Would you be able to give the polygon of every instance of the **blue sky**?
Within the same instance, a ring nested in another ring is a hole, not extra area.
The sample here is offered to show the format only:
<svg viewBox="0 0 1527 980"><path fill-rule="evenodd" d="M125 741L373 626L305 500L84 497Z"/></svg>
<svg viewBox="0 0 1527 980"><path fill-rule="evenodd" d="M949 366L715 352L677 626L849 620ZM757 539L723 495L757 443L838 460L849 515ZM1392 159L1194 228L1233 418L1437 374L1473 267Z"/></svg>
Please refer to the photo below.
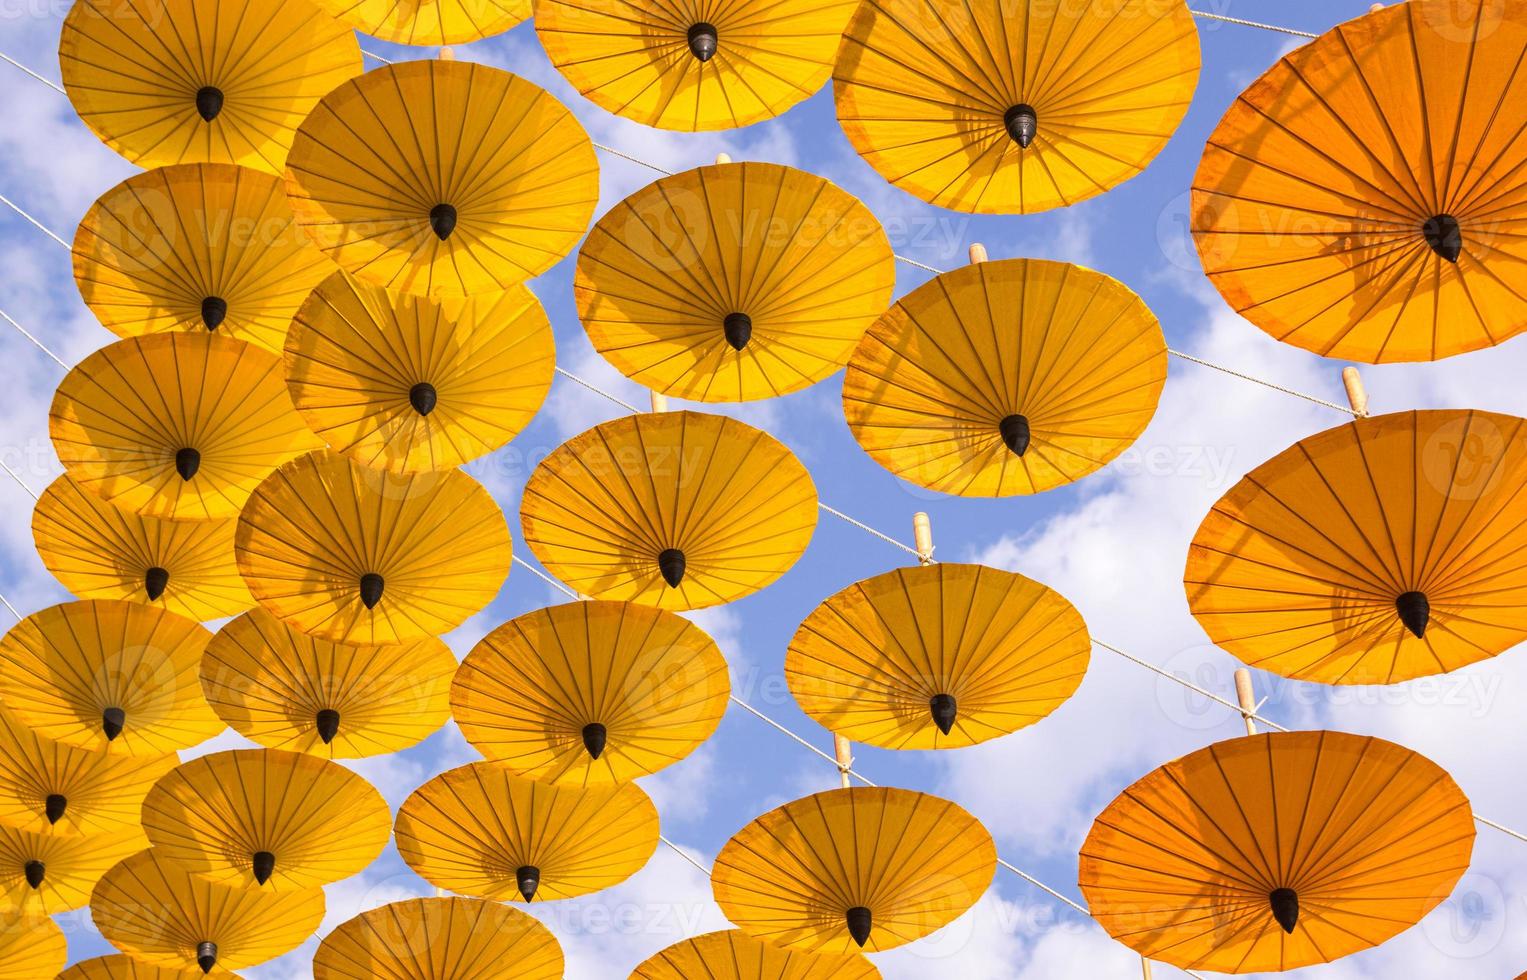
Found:
<svg viewBox="0 0 1527 980"><path fill-rule="evenodd" d="M914 510L930 512L939 557L1010 567L1059 589L1084 613L1095 636L1228 695L1234 660L1211 647L1187 612L1180 581L1188 540L1206 509L1245 471L1301 437L1342 422L1341 414L1175 360L1157 418L1136 446L1100 474L1037 497L986 501L939 497L894 480L858 450L841 416L840 374L798 395L727 410L781 438L813 472L822 500L906 541ZM972 217L929 207L889 186L856 156L836 124L829 89L777 119L734 132L692 135L658 132L615 118L575 95L551 69L530 25L458 50L459 57L507 68L547 87L574 110L597 140L674 170L710 162L718 151L818 172L857 195L883 220L897 252L942 269L963 262L969 242L985 242L993 258L1034 256L1078 262L1120 278L1152 306L1174 347L1340 402L1339 364L1275 343L1230 311L1201 275L1187 232L1187 192L1204 141L1231 99L1296 41L1293 37L1200 20L1203 72L1193 106L1177 135L1145 173L1107 194L1069 209L1022 217ZM857 767L878 782L935 791L965 805L989 826L1005 858L1076 899L1076 850L1093 816L1129 782L1171 757L1240 732L1239 718L1100 650L1079 693L1046 722L994 743L947 754L859 750ZM1480 812L1511 825L1527 824L1527 793L1511 761L1526 736L1527 667L1519 650L1449 676L1392 688L1330 690L1257 676L1266 714L1294 727L1332 727L1388 737L1425 753L1453 772ZM1057 980L1140 975L1136 956L1032 886L1000 869L992 891L973 912L934 937L875 960L889 978L959 973L965 980ZM1404 976L1512 977L1527 968L1527 845L1482 829L1472 870L1455 897L1420 925L1380 949L1291 975L1306 980ZM694 617L727 651L736 694L828 750L831 737L796 709L782 681L783 652L795 628L820 600L852 582L905 563L909 556L825 514L810 548L792 572L760 594ZM665 833L705 865L729 836L764 809L837 783L831 767L734 706L713 739L692 758L643 783L659 804ZM661 847L651 866L617 890L539 909L568 950L570 978L623 978L639 960L684 936L725 926L701 874ZM94 140L59 94L1 64L9 85L0 143L0 190L67 240L92 200L136 169ZM0 211L0 307L71 362L112 339L78 300L66 251L8 211ZM1364 369L1376 412L1432 406L1473 407L1527 416L1527 340L1435 364ZM59 469L47 441L46 406L62 370L15 332L0 324L0 351L11 374L0 424L0 457L39 491ZM469 467L509 512L518 554L528 558L513 517L528 469L565 439L621 410L560 377L540 417L508 448ZM7 480L0 484L0 591L23 612L69 598L38 563L29 534L31 500ZM637 404L646 396L594 355L572 310L572 257L531 284L555 324L560 364ZM415 750L355 764L396 807L415 785L476 755L450 726ZM63 0L34 0L0 10L0 50L55 80ZM331 887L324 931L371 905L427 891L390 850L361 876ZM1219 2L1205 9L1317 31L1368 9L1360 0ZM563 598L519 568L491 606L448 638L458 656L504 619ZM602 153L602 211L657 175ZM313 943L246 976L271 980L307 977ZM108 951L82 913L66 917L73 960ZM363 39L363 46L395 59L426 55ZM899 264L898 296L929 275ZM227 734L208 747L243 744Z"/></svg>

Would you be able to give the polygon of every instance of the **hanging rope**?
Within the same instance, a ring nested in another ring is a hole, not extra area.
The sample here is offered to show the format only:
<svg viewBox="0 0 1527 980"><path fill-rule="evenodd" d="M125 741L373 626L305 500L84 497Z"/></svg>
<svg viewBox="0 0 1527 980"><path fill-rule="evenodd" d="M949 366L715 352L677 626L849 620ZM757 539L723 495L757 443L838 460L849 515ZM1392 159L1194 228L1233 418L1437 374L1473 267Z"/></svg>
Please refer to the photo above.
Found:
<svg viewBox="0 0 1527 980"><path fill-rule="evenodd" d="M67 250L70 249L70 245L26 211L4 196L0 194L0 201Z"/></svg>
<svg viewBox="0 0 1527 980"><path fill-rule="evenodd" d="M0 51L0 58L22 71L26 74L48 86L60 94L66 95L65 90L60 85L41 75Z"/></svg>
<svg viewBox="0 0 1527 980"><path fill-rule="evenodd" d="M4 605L19 622L23 619L23 617L3 594L0 594L0 603L3 603Z"/></svg>
<svg viewBox="0 0 1527 980"><path fill-rule="evenodd" d="M1190 13L1197 17L1289 35L1309 39L1314 39L1320 35L1299 30L1238 18L1198 10L1190 8Z"/></svg>
<svg viewBox="0 0 1527 980"><path fill-rule="evenodd" d="M1222 366L1174 349L1168 348L1168 354L1255 384L1341 412L1354 417L1362 417L1349 406L1342 405L1288 388L1281 385Z"/></svg>
<svg viewBox="0 0 1527 980"><path fill-rule="evenodd" d="M615 395L601 389L592 383L558 366L555 371L587 389L603 397L633 413L640 413L639 409Z"/></svg>
<svg viewBox="0 0 1527 980"><path fill-rule="evenodd" d="M69 366L62 359L24 328L5 311L0 308L0 318L2 318L12 326L34 345L63 368L67 371Z"/></svg>
<svg viewBox="0 0 1527 980"><path fill-rule="evenodd" d="M669 840L666 836L659 834L659 840L682 858L707 878L711 876L711 871L702 865L680 847Z"/></svg>

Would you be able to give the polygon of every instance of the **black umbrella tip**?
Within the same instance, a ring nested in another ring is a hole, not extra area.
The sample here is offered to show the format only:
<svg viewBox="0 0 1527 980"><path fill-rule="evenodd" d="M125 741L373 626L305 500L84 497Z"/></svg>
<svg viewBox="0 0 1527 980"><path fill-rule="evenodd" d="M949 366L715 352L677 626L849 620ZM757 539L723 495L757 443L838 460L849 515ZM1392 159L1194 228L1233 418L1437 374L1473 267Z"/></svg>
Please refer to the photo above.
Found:
<svg viewBox="0 0 1527 980"><path fill-rule="evenodd" d="M590 756L595 760L599 759L607 744L608 738L608 729L603 723L593 722L582 727L581 735L583 743Z"/></svg>
<svg viewBox="0 0 1527 980"><path fill-rule="evenodd" d="M201 303L201 314L204 325L208 331L216 331L226 319L229 307L226 300L218 296L206 296Z"/></svg>
<svg viewBox="0 0 1527 980"><path fill-rule="evenodd" d="M734 350L741 351L748 345L752 335L753 325L749 315L739 312L734 312L727 315L723 322L723 332L726 340Z"/></svg>
<svg viewBox="0 0 1527 980"><path fill-rule="evenodd" d="M687 37L689 49L694 57L702 63L707 62L715 55L718 49L719 36L715 26L704 21L693 24L688 30Z"/></svg>
<svg viewBox="0 0 1527 980"><path fill-rule="evenodd" d="M458 213L455 207L446 203L441 203L434 206L429 213L429 222L432 229L441 241L448 239L456 228L458 219Z"/></svg>
<svg viewBox="0 0 1527 980"><path fill-rule="evenodd" d="M530 865L520 866L516 871L516 882L521 895L526 902L532 901L538 889L540 881L540 871L538 867Z"/></svg>
<svg viewBox="0 0 1527 980"><path fill-rule="evenodd" d="M261 850L252 854L251 865L253 875L258 884L263 885L272 877L275 867L275 855L269 851Z"/></svg>
<svg viewBox="0 0 1527 980"><path fill-rule="evenodd" d="M1430 607L1428 598L1425 593L1418 591L1408 591L1398 596L1395 601L1396 607L1399 617L1408 630L1417 638L1424 638L1430 615Z"/></svg>
<svg viewBox="0 0 1527 980"><path fill-rule="evenodd" d="M662 551L657 558L657 562L661 576L670 587L678 588L684 577L687 563L685 554L682 550L675 548L669 548Z"/></svg>
<svg viewBox="0 0 1527 980"><path fill-rule="evenodd" d="M39 889L45 878L45 865L42 861L34 859L26 862L23 867L23 872L26 883L34 890Z"/></svg>
<svg viewBox="0 0 1527 980"><path fill-rule="evenodd" d="M385 584L383 576L376 573L369 572L362 575L359 580L359 590L361 600L367 609L374 609L382 598Z"/></svg>
<svg viewBox="0 0 1527 980"><path fill-rule="evenodd" d="M1451 214L1441 213L1426 220L1422 227L1422 233L1428 245L1438 256L1451 263L1456 263L1462 252L1462 239L1460 223Z"/></svg>
<svg viewBox="0 0 1527 980"><path fill-rule="evenodd" d="M410 404L417 413L422 416L428 416L435 408L438 402L438 391L430 382L420 382L415 384L410 388L408 396Z"/></svg>
<svg viewBox="0 0 1527 980"><path fill-rule="evenodd" d="M210 122L219 115L224 105L225 97L221 89L215 86L208 85L200 88L196 93L194 99L196 108L198 113L204 121Z"/></svg>
<svg viewBox="0 0 1527 980"><path fill-rule="evenodd" d="M144 586L147 597L151 601L157 601L166 591L169 580L169 572L161 566L154 566L147 569L144 576Z"/></svg>
<svg viewBox="0 0 1527 980"><path fill-rule="evenodd" d="M1005 113L1003 120L1004 126L1010 137L1024 149L1029 147L1037 134L1037 113L1033 107L1022 103L1011 106Z"/></svg>
<svg viewBox="0 0 1527 980"><path fill-rule="evenodd" d="M1024 456L1031 443L1031 430L1029 420L1023 414L1013 414L1005 417L998 424L999 433L1005 445L1016 455L1020 457Z"/></svg>
<svg viewBox="0 0 1527 980"><path fill-rule="evenodd" d="M55 793L47 795L44 804L44 813L50 825L56 824L64 815L67 809L68 802L67 797L62 794Z"/></svg>
<svg viewBox="0 0 1527 980"><path fill-rule="evenodd" d="M1293 889L1280 887L1270 893L1269 900L1273 916L1283 930L1287 933L1293 933L1299 914L1299 902L1297 894Z"/></svg>
<svg viewBox="0 0 1527 980"><path fill-rule="evenodd" d="M957 715L957 701L951 694L941 693L933 696L930 700L930 711L934 722L943 734L948 735L951 731Z"/></svg>
<svg viewBox="0 0 1527 980"><path fill-rule="evenodd" d="M196 951L196 962L204 974L210 973L216 965L218 952L217 943L209 941L204 941L197 944Z"/></svg>
<svg viewBox="0 0 1527 980"><path fill-rule="evenodd" d="M326 708L317 712L315 720L315 726L318 734L324 744L330 744L338 733L341 717L337 710Z"/></svg>
<svg viewBox="0 0 1527 980"><path fill-rule="evenodd" d="M185 482L191 480L197 473L201 464L201 454L196 448L186 447L176 450L174 461L176 471Z"/></svg>
<svg viewBox="0 0 1527 980"><path fill-rule="evenodd" d="M108 707L103 710L102 717L102 729L109 741L115 740L125 728L125 711L120 707Z"/></svg>
<svg viewBox="0 0 1527 980"><path fill-rule="evenodd" d="M860 948L864 947L870 935L872 927L872 914L869 908L862 906L855 906L846 911L846 924L851 937Z"/></svg>

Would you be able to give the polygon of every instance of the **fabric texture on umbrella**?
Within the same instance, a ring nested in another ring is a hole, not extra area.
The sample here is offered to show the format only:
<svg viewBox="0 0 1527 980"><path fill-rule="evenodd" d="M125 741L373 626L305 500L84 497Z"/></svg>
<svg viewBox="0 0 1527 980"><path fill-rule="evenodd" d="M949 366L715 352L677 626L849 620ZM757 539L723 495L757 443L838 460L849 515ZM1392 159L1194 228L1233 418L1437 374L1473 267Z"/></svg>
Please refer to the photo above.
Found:
<svg viewBox="0 0 1527 980"><path fill-rule="evenodd" d="M461 61L412 61L376 69L329 92L299 129L288 161L287 184L297 221L336 264L365 282L398 291L440 298L501 291L543 272L567 255L586 231L599 195L598 165L590 139L573 115L544 90L508 72Z"/></svg>
<svg viewBox="0 0 1527 980"><path fill-rule="evenodd" d="M952 802L908 790L856 786L815 794L767 812L733 836L717 856L712 874L713 895L728 920L757 939L778 947L839 954L884 951L929 935L964 914L988 888L996 869L996 851L990 835L974 817Z"/></svg>
<svg viewBox="0 0 1527 980"><path fill-rule="evenodd" d="M484 487L458 469L402 476L366 467L326 450L292 461L259 486L240 518L235 548L241 573L260 604L290 626L318 638L354 644L398 644L448 632L490 603L507 577L511 559L509 531L502 512Z"/></svg>
<svg viewBox="0 0 1527 980"><path fill-rule="evenodd" d="M567 787L521 778L497 763L478 762L441 773L413 792L399 810L394 831L398 854L420 877L446 891L498 901L547 901L587 895L620 884L647 864L658 844L659 820L654 804L636 783L590 787Z"/></svg>
<svg viewBox="0 0 1527 980"><path fill-rule="evenodd" d="M52 915L81 908L90 901L92 888L100 877L121 860L145 847L147 843L140 828L132 826L97 834L67 835L31 831L0 826L0 917L19 915Z"/></svg>
<svg viewBox="0 0 1527 980"><path fill-rule="evenodd" d="M339 764L304 754L264 748L218 752L185 762L160 779L143 802L143 828L159 857L184 869L217 882L282 891L313 889L359 873L374 861L388 841L392 816L382 796L365 779Z"/></svg>
<svg viewBox="0 0 1527 980"><path fill-rule="evenodd" d="M140 821L141 801L155 781L178 763L175 755L128 757L77 747L43 738L15 719L9 710L0 708L0 824L28 831L61 835L95 835L136 827Z"/></svg>
<svg viewBox="0 0 1527 980"><path fill-rule="evenodd" d="M866 329L890 302L896 276L890 243L876 217L852 196L813 174L773 164L737 163L703 167L660 179L630 196L599 219L580 251L574 283L578 311L594 347L617 369L641 385L678 397L716 403L772 397L806 388L842 368Z"/></svg>
<svg viewBox="0 0 1527 980"><path fill-rule="evenodd" d="M812 477L788 449L766 433L726 417L681 411L629 416L601 424L564 443L535 469L525 487L520 510L524 541L550 572L583 594L602 599L633 601L671 609L694 609L728 602L766 587L793 566L810 541L817 521L818 503Z"/></svg>
<svg viewBox="0 0 1527 980"><path fill-rule="evenodd" d="M550 930L526 913L495 902L458 898L422 898L393 903L373 909L340 924L322 941L313 959L313 980L511 980L563 980L565 959L559 943Z"/></svg>
<svg viewBox="0 0 1527 980"><path fill-rule="evenodd" d="M796 980L881 980L881 971L861 956L844 956L783 949L753 938L740 929L703 934L666 947L636 967L629 980Z"/></svg>
<svg viewBox="0 0 1527 980"><path fill-rule="evenodd" d="M1167 375L1167 346L1157 318L1131 290L1112 278L1080 266L1042 260L1014 259L973 263L938 276L906 295L871 327L851 359L843 383L843 408L853 435L872 458L901 479L944 493L982 497L1037 493L1090 475L1129 447L1152 419Z"/></svg>
<svg viewBox="0 0 1527 980"><path fill-rule="evenodd" d="M283 462L320 444L294 410L281 378L280 360L268 352L239 341L206 334L168 333L119 340L86 357L65 376L53 398L49 423L51 439L67 474L85 489L121 507L149 516L197 519L236 517L253 488Z"/></svg>
<svg viewBox="0 0 1527 980"><path fill-rule="evenodd" d="M317 288L298 311L286 339L285 369L292 401L314 431L332 447L369 466L402 472L451 468L502 447L530 423L550 389L555 367L555 346L550 322L536 297L524 286L473 299L439 301L387 292L337 272Z"/></svg>
<svg viewBox="0 0 1527 980"><path fill-rule="evenodd" d="M114 954L81 961L58 974L56 980L201 980L205 975L198 966L182 967L157 965L146 963L124 954ZM221 970L218 977L238 980L237 976Z"/></svg>
<svg viewBox="0 0 1527 980"><path fill-rule="evenodd" d="M5 707L22 724L44 737L78 747L134 756L161 756L195 745L224 731L224 726L203 699L197 672L210 633L198 623L141 604L104 600L86 600L51 606L28 616L0 639L0 684L5 692Z"/></svg>
<svg viewBox="0 0 1527 980"><path fill-rule="evenodd" d="M41 977L53 977L63 970L68 957L66 937L56 922L46 915L0 915L0 980L37 980ZM80 980L73 974L62 974L63 980Z"/></svg>
<svg viewBox="0 0 1527 980"><path fill-rule="evenodd" d="M319 639L292 629L263 609L255 609L225 625L207 645L200 669L204 695L215 712L235 731L260 745L331 758L352 758L385 754L411 747L437 731L450 717L449 695L458 664L448 645L434 636L396 645L350 646Z"/></svg>
<svg viewBox="0 0 1527 980"><path fill-rule="evenodd" d="M1129 787L1098 817L1081 849L1080 885L1091 913L1110 934L1145 957L1188 969L1235 973L1283 971L1329 961L1379 944L1405 930L1446 899L1468 866L1475 834L1469 803L1450 776L1433 762L1392 743L1342 732L1267 733L1216 743L1157 769Z"/></svg>
<svg viewBox="0 0 1527 980"><path fill-rule="evenodd" d="M680 131L719 130L749 125L778 115L817 92L829 78L842 34L856 5L850 0L720 0L699 4L676 0L534 0L534 26L551 62L580 93L604 109L649 126Z"/></svg>
<svg viewBox="0 0 1527 980"><path fill-rule="evenodd" d="M1527 525L1522 520L1522 487L1527 484L1527 419L1465 409L1405 412L1360 419L1305 439L1247 474L1209 512L1192 541L1184 577L1189 607L1214 643L1250 665L1299 680L1347 684L1388 684L1451 671L1507 651L1527 638Z"/></svg>
<svg viewBox="0 0 1527 980"><path fill-rule="evenodd" d="M586 785L620 782L651 774L686 757L712 735L726 709L730 686L727 661L707 633L677 614L633 603L589 601L548 607L519 616L489 633L464 660L452 685L452 710L465 738L487 757L525 776L549 782Z"/></svg>
<svg viewBox="0 0 1527 980"><path fill-rule="evenodd" d="M84 599L134 600L198 621L235 615L255 604L238 572L234 557L234 518L204 521L148 517L120 508L89 492L65 475L55 480L38 499L32 518L33 539L42 562L65 588Z"/></svg>
<svg viewBox="0 0 1527 980"><path fill-rule="evenodd" d="M899 569L858 582L830 597L808 616L795 635L785 659L785 679L802 710L829 730L855 741L892 749L954 748L980 743L1041 721L1077 690L1089 664L1091 643L1084 619L1065 598L1042 584L1020 575L978 565L941 563L929 566Z"/></svg>
<svg viewBox="0 0 1527 980"><path fill-rule="evenodd" d="M930 4L917 0L866 0L847 27L833 76L838 119L854 148L889 182L928 202L954 210L979 213L1030 213L1073 204L1104 192L1138 174L1166 144L1186 113L1198 80L1200 60L1196 25L1184 0L1125 0L1108 4Z"/></svg>
<svg viewBox="0 0 1527 980"><path fill-rule="evenodd" d="M1501 123L1500 109L1527 100L1527 75L1519 69L1527 39L1527 2L1517 0L1411 0L1350 20L1288 54L1237 98L1210 137L1192 187L1191 225L1204 270L1232 308L1276 339L1328 357L1370 362L1429 361L1497 344L1527 329L1527 238L1519 231L1527 217L1527 145L1516 126Z"/></svg>
<svg viewBox="0 0 1527 980"><path fill-rule="evenodd" d="M120 951L151 965L198 968L198 958L212 955L216 963L202 972L225 971L258 965L295 949L319 928L326 908L323 890L285 891L222 884L183 871L151 849L138 852L113 868L98 882L90 901L92 920L103 937Z"/></svg>
<svg viewBox="0 0 1527 980"><path fill-rule="evenodd" d="M502 33L531 17L531 0L316 0L317 6L366 34L391 42L408 45L450 45L463 44Z"/></svg>
<svg viewBox="0 0 1527 980"><path fill-rule="evenodd" d="M58 53L64 88L84 123L111 148L144 168L196 162L232 163L280 174L296 128L323 94L364 70L355 34L309 4L266 0L76 0L65 19Z"/></svg>
<svg viewBox="0 0 1527 980"><path fill-rule="evenodd" d="M281 180L267 173L225 164L186 164L152 170L130 177L100 197L86 214L75 234L72 253L75 282L85 303L107 329L123 337L168 332L217 333L279 354L292 316L308 294L331 270L307 235L297 227Z"/></svg>

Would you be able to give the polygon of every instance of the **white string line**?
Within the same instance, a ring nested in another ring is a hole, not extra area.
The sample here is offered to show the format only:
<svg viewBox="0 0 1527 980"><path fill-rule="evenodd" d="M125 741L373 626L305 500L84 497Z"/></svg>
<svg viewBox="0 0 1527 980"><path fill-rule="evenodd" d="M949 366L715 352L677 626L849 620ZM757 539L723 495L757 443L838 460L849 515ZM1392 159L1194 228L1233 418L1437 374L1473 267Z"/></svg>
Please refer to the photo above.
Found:
<svg viewBox="0 0 1527 980"><path fill-rule="evenodd" d="M695 868L703 875L708 878L711 876L711 870L706 868L697 861L679 846L675 844L663 835L659 833L659 840Z"/></svg>
<svg viewBox="0 0 1527 980"><path fill-rule="evenodd" d="M38 229L47 235L65 249L71 249L69 244L27 212L3 195L0 195L0 202L2 202Z"/></svg>
<svg viewBox="0 0 1527 980"><path fill-rule="evenodd" d="M36 72L25 65L15 60L8 55L0 51L0 58L37 80L42 82L60 94L67 95L64 89L58 84Z"/></svg>
<svg viewBox="0 0 1527 980"><path fill-rule="evenodd" d="M3 594L0 594L0 601L12 614L16 619L20 623L24 618Z"/></svg>
<svg viewBox="0 0 1527 980"><path fill-rule="evenodd" d="M1198 17L1300 37L1313 39L1319 36L1317 34L1280 26L1202 11L1190 8L1190 13Z"/></svg>
<svg viewBox="0 0 1527 980"><path fill-rule="evenodd" d="M668 176L673 176L675 172L636 157L615 148L596 142L591 141L596 148L603 150L624 159Z"/></svg>
<svg viewBox="0 0 1527 980"><path fill-rule="evenodd" d="M640 414L641 410L613 394L600 389L592 383L558 366L554 369L558 373L593 392L607 399L633 413Z"/></svg>
<svg viewBox="0 0 1527 980"><path fill-rule="evenodd" d="M1362 417L1349 406L1342 405L1314 396L1226 367L1213 363L1183 352L1168 348L1168 354L1249 382L1265 386L1272 389L1346 414L1356 418Z"/></svg>
<svg viewBox="0 0 1527 980"><path fill-rule="evenodd" d="M67 371L70 366L39 340L24 328L5 311L0 308L0 316L39 349Z"/></svg>
<svg viewBox="0 0 1527 980"><path fill-rule="evenodd" d="M369 50L363 48L360 49L363 56L368 57L387 65L391 65L397 63L392 60Z"/></svg>
<svg viewBox="0 0 1527 980"><path fill-rule="evenodd" d="M38 500L38 494L23 480L21 476L14 471L3 459L0 459L0 465L12 478L34 501Z"/></svg>

